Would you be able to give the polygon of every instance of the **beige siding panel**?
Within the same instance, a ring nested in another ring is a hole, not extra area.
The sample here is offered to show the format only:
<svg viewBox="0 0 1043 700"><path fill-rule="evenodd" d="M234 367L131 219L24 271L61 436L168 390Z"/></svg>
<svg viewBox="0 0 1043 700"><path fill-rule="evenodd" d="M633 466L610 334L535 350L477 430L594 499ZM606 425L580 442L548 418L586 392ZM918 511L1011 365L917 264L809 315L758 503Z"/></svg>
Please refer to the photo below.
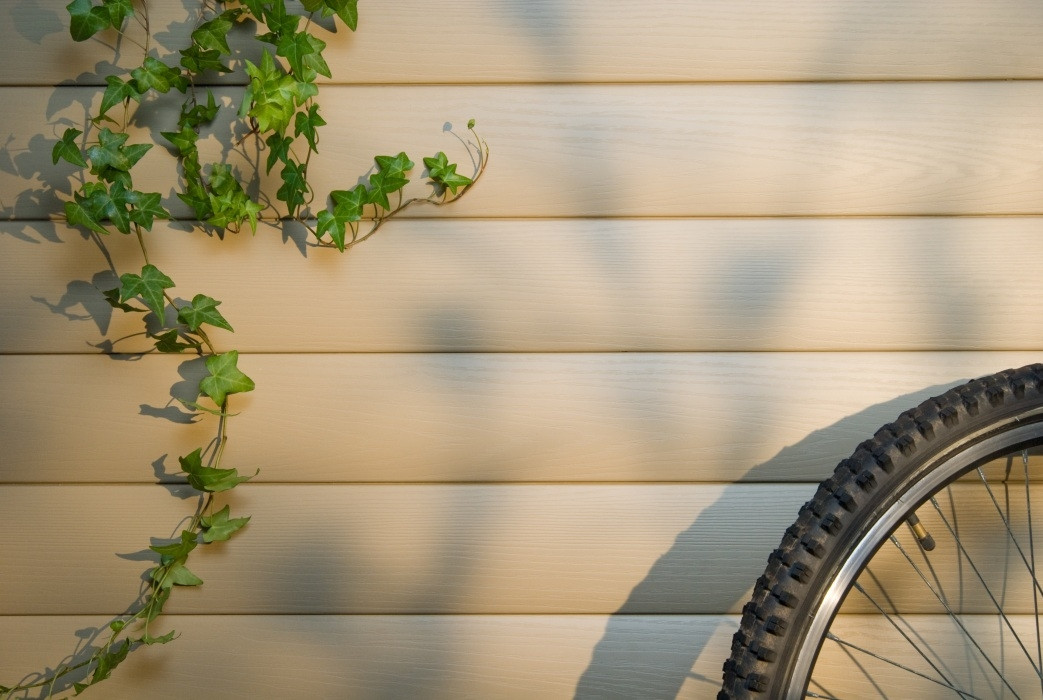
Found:
<svg viewBox="0 0 1043 700"><path fill-rule="evenodd" d="M1025 272L1023 261L1043 257L1043 218L926 218L756 219L398 221L348 254L296 245L270 229L220 240L158 224L149 240L153 259L178 285L172 292L188 300L201 291L224 301L221 309L237 331L234 339L220 329L213 334L219 346L266 352L614 351L1021 350L1040 348L1043 337L1043 279ZM140 331L140 316L114 314L98 292L118 285L97 247L61 226L44 222L0 223L1 352L94 352L90 345ZM141 260L132 236L107 238L119 271L140 270ZM115 346L120 351L147 349L148 345L134 339Z"/></svg>
<svg viewBox="0 0 1043 700"><path fill-rule="evenodd" d="M184 613L706 613L739 612L773 547L813 489L807 485L403 486L243 485L230 496L233 513L254 518L228 547L203 548L189 565L206 583L198 588L177 591L167 609ZM0 530L4 574L0 581L0 615L116 614L131 603L154 556L146 549L151 537L169 535L194 506L186 487L91 485L0 487L5 522L24 525Z"/></svg>
<svg viewBox="0 0 1043 700"><path fill-rule="evenodd" d="M961 618L961 622L988 654L988 662L950 619L943 615L903 617L897 622L906 629L913 628L920 651L926 650L936 664L940 658L946 662L939 665L950 681L977 697L1037 697L1040 691L1040 677L1033 669L1037 652L1036 642L1039 629L1034 615L1010 615L1005 623L995 615L969 616ZM890 622L877 617L843 616L833 630L844 641L886 656L890 663L830 641L825 642L815 668L815 681L810 688L826 697L862 698L883 697L879 683L888 689L900 688L900 697L936 700L957 696L952 690L938 685L939 674L923 659L915 648L895 631ZM1003 671L1005 677L1018 694L1006 689L989 666L990 661ZM918 677L895 667L895 662L924 674L929 678ZM1007 627L1008 622L1028 650L1024 652Z"/></svg>
<svg viewBox="0 0 1043 700"><path fill-rule="evenodd" d="M232 410L243 412L231 422L227 457L265 482L643 482L819 481L860 442L902 411L966 379L1039 360L1039 353L699 354L605 353L601 354L247 355L238 363L259 384L256 393L232 397ZM0 356L0 424L3 428L0 483L145 482L177 480L178 458L209 442L216 428L213 417L186 426L191 415L170 402L170 389L181 395L200 373L199 362L170 356L151 356L131 362L96 355L56 356Z"/></svg>
<svg viewBox="0 0 1043 700"><path fill-rule="evenodd" d="M301 616L174 616L163 621L182 634L173 644L136 651L111 678L88 692L100 700L135 698L217 700L252 697L363 698L497 699L666 697L693 700L710 697L716 692L736 621L727 617L605 616ZM56 616L44 618L0 617L0 683L59 660L78 642L72 631L99 627L107 622L105 618Z"/></svg>
<svg viewBox="0 0 1043 700"><path fill-rule="evenodd" d="M448 119L460 133L467 119L475 116L494 153L484 180L465 200L445 211L456 217L492 217L1032 214L1042 211L1043 187L1036 146L1043 141L1043 125L1033 116L1043 111L1043 82L978 82L812 84L329 87L321 99L327 114L345 115L324 128L319 155L311 161L309 177L321 198L332 189L350 187L371 167L373 154L407 150L416 160L442 149L458 160L466 157L454 136L438 132ZM10 134L0 166L0 198L5 216L21 219L45 218L60 210L55 192L67 191L74 166L51 166L51 146L67 126L83 124L85 102L101 100L95 88L7 88L0 130ZM152 149L141 161L138 189L169 194L176 181L171 156L164 147ZM171 126L157 123L151 106L136 119L158 132ZM208 149L232 148L228 132L222 145L214 138ZM180 202L174 211L188 213Z"/></svg>
<svg viewBox="0 0 1043 700"><path fill-rule="evenodd" d="M1043 16L1033 0L945 0L835 1L797 0L785 3L763 0L724 1L656 0L634 3L623 0L529 0L522 5L492 0L461 0L437 6L417 0L362 6L359 33L320 34L329 44L326 54L336 80L361 83L618 82L769 80L863 80L942 78L1037 78L1043 75L1043 61L1037 48L1043 39ZM55 84L68 80L99 81L91 72L109 73L113 52L99 41L73 45L67 34L66 0L37 0L4 3L5 34L0 46L0 61L19 68L2 78L9 84ZM156 49L162 54L185 45L191 26L181 2L152 2L151 21L160 33ZM128 69L136 57L133 47L125 47L119 65Z"/></svg>

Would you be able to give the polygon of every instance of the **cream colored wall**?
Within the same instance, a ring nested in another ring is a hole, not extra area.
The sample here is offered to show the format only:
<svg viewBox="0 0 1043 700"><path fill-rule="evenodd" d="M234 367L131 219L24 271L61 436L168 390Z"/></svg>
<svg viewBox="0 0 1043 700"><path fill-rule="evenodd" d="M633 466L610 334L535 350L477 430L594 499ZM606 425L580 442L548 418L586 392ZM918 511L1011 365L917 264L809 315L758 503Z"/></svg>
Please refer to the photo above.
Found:
<svg viewBox="0 0 1043 700"><path fill-rule="evenodd" d="M255 517L239 539L192 564L206 585L174 595L168 620L183 636L169 647L141 651L92 695L102 697L712 698L738 613L769 552L817 481L882 422L960 379L1038 360L1043 332L1043 282L1034 267L1043 252L1043 6L1034 0L954 1L463 0L446 4L403 0L363 7L359 34L327 37L336 82L322 93L327 120L314 174L319 190L353 183L374 153L405 148L416 155L455 148L441 126L475 117L493 152L491 167L472 195L445 211L418 211L345 256L269 229L219 242L158 224L151 249L179 286L224 299L240 361L260 388L240 399L227 459L261 475L234 493L235 508ZM76 647L75 631L103 623L132 600L145 563L131 555L175 527L188 505L155 483L156 473L209 436L208 428L161 419L172 386L194 375L169 356L122 362L98 355L91 344L126 332L125 319L110 318L91 283L106 267L98 251L51 217L70 171L49 164L53 140L81 117L109 51L96 43L68 46L61 0L24 0L2 6L0 145L0 504L0 683L56 662ZM156 147L139 188L170 191L166 156ZM155 3L154 26L175 26L181 3ZM129 241L115 239L114 257L135 262Z"/></svg>

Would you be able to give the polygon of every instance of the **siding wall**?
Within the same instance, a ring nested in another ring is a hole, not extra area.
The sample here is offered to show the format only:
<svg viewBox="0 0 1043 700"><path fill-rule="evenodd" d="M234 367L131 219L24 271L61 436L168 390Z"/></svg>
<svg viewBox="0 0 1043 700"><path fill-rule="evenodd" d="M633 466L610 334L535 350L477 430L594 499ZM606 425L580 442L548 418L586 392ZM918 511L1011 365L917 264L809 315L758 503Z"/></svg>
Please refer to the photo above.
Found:
<svg viewBox="0 0 1043 700"><path fill-rule="evenodd" d="M529 0L461 0L447 4L399 0L361 6L360 33L327 37L336 82L322 93L327 125L314 169L318 190L352 184L377 151L454 152L441 124L476 118L494 153L486 177L464 201L442 211L418 210L347 255L307 247L293 230L216 240L158 224L151 250L181 288L220 297L258 391L240 398L227 458L261 474L230 497L254 521L229 547L203 553L193 568L207 584L174 595L167 620L183 637L168 647L142 651L92 694L100 698L357 697L361 698L712 697L738 613L768 553L818 481L863 438L903 409L964 379L1037 360L1043 337L1043 279L1034 269L1043 249L1043 5L1035 0L792 0ZM71 171L49 164L54 139L78 121L111 52L96 43L68 46L62 0L26 0L2 6L0 146L0 514L0 681L55 663L76 648L78 631L103 623L134 598L147 538L164 534L190 509L169 477L176 458L209 437L209 427L172 423L168 399L199 370L170 356L121 361L98 354L92 344L125 334L125 320L110 316L93 285L105 283L105 260L79 234L52 220ZM152 19L171 47L184 32L181 3L156 3ZM162 147L139 188L170 190ZM114 258L140 265L127 241L112 240ZM160 130L145 113L140 140Z"/></svg>

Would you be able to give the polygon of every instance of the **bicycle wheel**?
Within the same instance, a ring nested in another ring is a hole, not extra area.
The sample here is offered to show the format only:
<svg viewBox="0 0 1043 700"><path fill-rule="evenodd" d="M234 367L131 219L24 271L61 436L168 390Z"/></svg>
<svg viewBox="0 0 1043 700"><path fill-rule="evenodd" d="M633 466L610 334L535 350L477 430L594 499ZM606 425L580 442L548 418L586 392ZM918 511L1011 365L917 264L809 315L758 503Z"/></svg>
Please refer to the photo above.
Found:
<svg viewBox="0 0 1043 700"><path fill-rule="evenodd" d="M1036 574L1036 561L1043 567L1043 504L1033 500L1043 492L1043 365L1034 365L971 381L902 414L857 448L816 490L767 562L734 636L719 698L956 698L1039 697L1043 694L1043 650L1039 618L1043 589Z"/></svg>

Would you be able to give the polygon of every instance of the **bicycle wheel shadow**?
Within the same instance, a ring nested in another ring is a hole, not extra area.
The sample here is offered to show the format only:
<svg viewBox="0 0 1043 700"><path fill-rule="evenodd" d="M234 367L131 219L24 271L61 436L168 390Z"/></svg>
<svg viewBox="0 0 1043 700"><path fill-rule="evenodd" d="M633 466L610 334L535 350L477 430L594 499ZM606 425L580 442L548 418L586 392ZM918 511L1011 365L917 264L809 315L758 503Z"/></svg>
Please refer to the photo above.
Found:
<svg viewBox="0 0 1043 700"><path fill-rule="evenodd" d="M838 461L848 455L861 441L904 411L963 382L954 382L925 388L872 406L814 432L755 467L735 481L678 536L669 550L662 554L619 609L613 613L576 688L574 699L712 697L720 684L720 670L729 650L720 644L722 626L729 626L723 636L730 640L734 622L786 527L792 523L801 504L813 495L817 482L778 483L795 462L812 460L820 466L816 479L826 479ZM827 455L821 444L837 444L836 434L858 436L847 445L845 454ZM782 504L792 499L792 508L778 507L780 522L772 522L769 513L755 512L758 504ZM762 487L767 493L751 502L751 490ZM761 554L754 557L747 554L759 549Z"/></svg>

